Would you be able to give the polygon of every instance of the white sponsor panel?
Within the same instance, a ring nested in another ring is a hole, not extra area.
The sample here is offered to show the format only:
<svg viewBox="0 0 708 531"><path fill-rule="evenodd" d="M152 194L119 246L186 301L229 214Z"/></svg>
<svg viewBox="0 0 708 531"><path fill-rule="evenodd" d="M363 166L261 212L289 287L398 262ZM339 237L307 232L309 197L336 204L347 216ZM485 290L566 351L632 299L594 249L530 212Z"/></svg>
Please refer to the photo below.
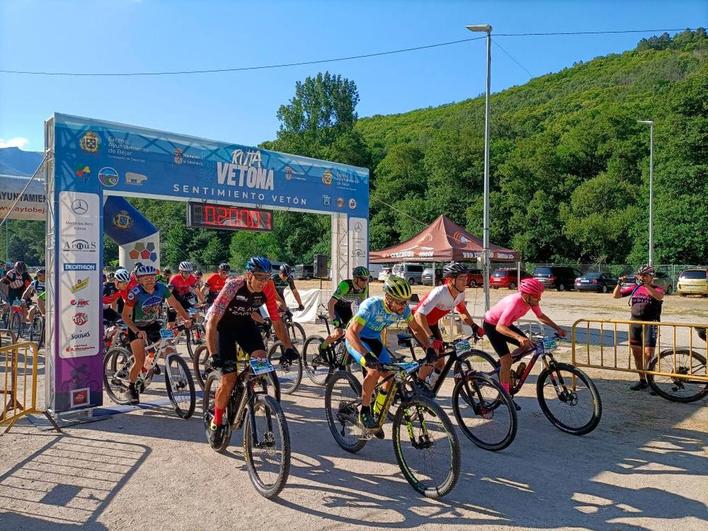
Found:
<svg viewBox="0 0 708 531"><path fill-rule="evenodd" d="M60 193L59 218L59 261L58 265L59 281L58 307L60 312L59 323L59 357L64 358L76 358L96 355L100 350L100 328L102 324L101 283L101 272L99 268L100 246L100 207L98 195L85 193L64 191Z"/></svg>
<svg viewBox="0 0 708 531"><path fill-rule="evenodd" d="M349 240L350 258L349 262L352 269L358 266L368 267L368 219L357 217L349 217ZM351 273L345 278L350 278Z"/></svg>

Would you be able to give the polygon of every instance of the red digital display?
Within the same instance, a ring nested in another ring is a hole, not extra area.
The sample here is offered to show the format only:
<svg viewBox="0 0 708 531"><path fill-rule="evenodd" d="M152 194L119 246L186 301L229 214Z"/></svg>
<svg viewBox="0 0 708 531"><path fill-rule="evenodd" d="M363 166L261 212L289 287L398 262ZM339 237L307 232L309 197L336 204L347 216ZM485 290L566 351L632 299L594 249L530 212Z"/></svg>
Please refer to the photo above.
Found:
<svg viewBox="0 0 708 531"><path fill-rule="evenodd" d="M268 231L272 229L272 212L253 208L228 206L215 204L190 202L188 210L188 226L194 227L209 228L224 230L237 230Z"/></svg>

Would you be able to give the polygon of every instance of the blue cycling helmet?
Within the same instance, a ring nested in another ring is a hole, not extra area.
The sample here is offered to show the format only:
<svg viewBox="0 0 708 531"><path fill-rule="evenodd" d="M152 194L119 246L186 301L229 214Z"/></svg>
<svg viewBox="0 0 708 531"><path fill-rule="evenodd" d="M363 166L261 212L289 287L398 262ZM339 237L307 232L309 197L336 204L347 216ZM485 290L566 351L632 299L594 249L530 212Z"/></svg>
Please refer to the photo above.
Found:
<svg viewBox="0 0 708 531"><path fill-rule="evenodd" d="M246 264L246 270L252 272L260 272L271 273L272 270L271 263L267 257L263 256L255 256L250 258L249 258Z"/></svg>

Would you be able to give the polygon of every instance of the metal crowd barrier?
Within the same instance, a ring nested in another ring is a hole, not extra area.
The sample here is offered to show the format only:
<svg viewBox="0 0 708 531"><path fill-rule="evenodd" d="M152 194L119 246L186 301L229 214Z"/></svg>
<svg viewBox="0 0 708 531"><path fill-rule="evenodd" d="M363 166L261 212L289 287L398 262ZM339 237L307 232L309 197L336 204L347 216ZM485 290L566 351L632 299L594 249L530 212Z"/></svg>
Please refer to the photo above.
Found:
<svg viewBox="0 0 708 531"><path fill-rule="evenodd" d="M45 411L39 409L37 400L38 386L38 348L35 342L22 342L0 347L0 381L2 385L0 392L3 407L0 413L0 427L7 425L3 433L7 433L20 418L35 413L41 413L45 415L56 430L61 431L59 427L51 416Z"/></svg>
<svg viewBox="0 0 708 531"><path fill-rule="evenodd" d="M684 323L588 319L579 319L572 326L572 362L575 366L624 372L648 374L662 377L703 382L708 382L708 371L706 362L706 341L700 339L696 331L707 328L708 324L690 324ZM647 327L654 327L656 332L656 346L652 356L644 363L648 363L653 357L659 357L654 371L640 370L635 367L630 341L633 326L641 326L642 352L646 347L647 333L652 330ZM690 357L689 367L699 367L698 372L689 371L677 361L677 354Z"/></svg>

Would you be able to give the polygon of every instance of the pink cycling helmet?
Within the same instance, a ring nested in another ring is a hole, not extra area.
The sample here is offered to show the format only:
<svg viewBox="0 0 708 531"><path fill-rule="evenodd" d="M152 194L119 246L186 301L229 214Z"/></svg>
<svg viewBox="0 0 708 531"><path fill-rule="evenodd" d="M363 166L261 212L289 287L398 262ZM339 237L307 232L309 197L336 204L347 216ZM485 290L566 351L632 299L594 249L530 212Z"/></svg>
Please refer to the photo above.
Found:
<svg viewBox="0 0 708 531"><path fill-rule="evenodd" d="M537 298L541 296L545 289L542 283L538 280L534 278L527 278L520 281L519 290L522 294L527 294Z"/></svg>

